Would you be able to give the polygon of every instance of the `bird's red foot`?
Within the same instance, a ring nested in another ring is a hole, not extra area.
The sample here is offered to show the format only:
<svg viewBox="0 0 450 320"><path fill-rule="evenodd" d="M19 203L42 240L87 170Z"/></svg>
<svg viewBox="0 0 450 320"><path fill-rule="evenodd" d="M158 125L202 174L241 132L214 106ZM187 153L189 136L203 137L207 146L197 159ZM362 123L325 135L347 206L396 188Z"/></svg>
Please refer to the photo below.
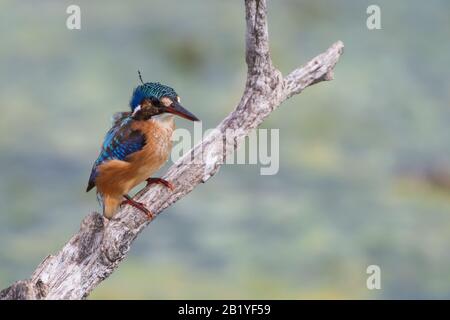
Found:
<svg viewBox="0 0 450 320"><path fill-rule="evenodd" d="M153 184L160 184L168 188L172 191L174 190L174 186L170 181L160 178L149 178L145 180L147 181L147 183L146 187L147 187Z"/></svg>
<svg viewBox="0 0 450 320"><path fill-rule="evenodd" d="M154 214L148 209L146 207L143 203L137 202L133 200L130 196L126 195L124 195L125 200L122 202L122 206L124 204L128 204L136 208L146 214L147 218L150 220L152 220L154 218Z"/></svg>

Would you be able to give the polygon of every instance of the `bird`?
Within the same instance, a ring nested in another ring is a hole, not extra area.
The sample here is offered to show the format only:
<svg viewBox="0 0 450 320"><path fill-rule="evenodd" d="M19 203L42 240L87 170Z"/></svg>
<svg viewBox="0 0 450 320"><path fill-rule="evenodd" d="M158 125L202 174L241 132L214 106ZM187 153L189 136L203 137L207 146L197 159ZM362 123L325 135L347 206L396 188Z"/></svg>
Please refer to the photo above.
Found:
<svg viewBox="0 0 450 320"><path fill-rule="evenodd" d="M120 206L126 204L133 206L144 213L150 220L155 216L145 205L132 199L129 195L130 190L146 180L148 185L155 184L160 184L174 191L174 185L169 181L159 178L151 177L168 159L172 146L171 137L175 128L174 115L193 121L199 121L199 119L180 104L180 97L173 88L158 82L144 82L139 71L139 77L142 84L134 89L129 104L131 111L116 113L113 117L113 123L111 128L106 134L98 157L93 165L86 190L88 192L96 186L98 200L103 210L104 217L111 220Z"/></svg>

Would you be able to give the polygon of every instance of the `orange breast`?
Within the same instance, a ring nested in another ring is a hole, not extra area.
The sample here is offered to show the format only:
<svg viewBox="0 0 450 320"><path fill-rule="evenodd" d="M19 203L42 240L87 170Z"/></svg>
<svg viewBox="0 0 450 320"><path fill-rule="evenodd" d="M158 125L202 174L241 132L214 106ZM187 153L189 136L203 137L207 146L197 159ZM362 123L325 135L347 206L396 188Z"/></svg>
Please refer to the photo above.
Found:
<svg viewBox="0 0 450 320"><path fill-rule="evenodd" d="M103 194L108 194L120 197L128 192L137 185L149 178L152 174L162 167L164 163L168 160L172 146L171 137L175 127L172 116L164 121L151 120L145 121L138 121L133 124L133 129L142 131L146 138L146 143L143 149L130 155L126 161L114 160L109 161L99 166L99 174L96 180L96 185L99 192Z"/></svg>

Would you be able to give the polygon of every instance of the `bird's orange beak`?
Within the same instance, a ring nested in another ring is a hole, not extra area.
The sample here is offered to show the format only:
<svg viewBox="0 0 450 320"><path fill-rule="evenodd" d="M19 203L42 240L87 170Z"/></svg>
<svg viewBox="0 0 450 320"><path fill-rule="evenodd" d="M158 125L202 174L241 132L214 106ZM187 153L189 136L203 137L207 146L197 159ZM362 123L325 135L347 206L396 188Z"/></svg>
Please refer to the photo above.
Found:
<svg viewBox="0 0 450 320"><path fill-rule="evenodd" d="M192 121L199 121L199 119L194 115L183 107L177 102L175 101L169 106L165 108L165 111L179 116Z"/></svg>

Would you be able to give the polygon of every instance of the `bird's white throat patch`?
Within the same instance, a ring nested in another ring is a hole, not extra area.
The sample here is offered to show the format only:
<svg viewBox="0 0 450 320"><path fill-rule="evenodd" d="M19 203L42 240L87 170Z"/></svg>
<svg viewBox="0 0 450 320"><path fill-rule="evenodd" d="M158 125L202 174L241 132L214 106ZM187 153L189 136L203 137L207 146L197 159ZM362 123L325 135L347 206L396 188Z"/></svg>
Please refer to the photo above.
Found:
<svg viewBox="0 0 450 320"><path fill-rule="evenodd" d="M169 113L166 113L162 114L155 116L152 117L151 120L156 121L161 125L163 126L172 127L174 118L174 115Z"/></svg>

